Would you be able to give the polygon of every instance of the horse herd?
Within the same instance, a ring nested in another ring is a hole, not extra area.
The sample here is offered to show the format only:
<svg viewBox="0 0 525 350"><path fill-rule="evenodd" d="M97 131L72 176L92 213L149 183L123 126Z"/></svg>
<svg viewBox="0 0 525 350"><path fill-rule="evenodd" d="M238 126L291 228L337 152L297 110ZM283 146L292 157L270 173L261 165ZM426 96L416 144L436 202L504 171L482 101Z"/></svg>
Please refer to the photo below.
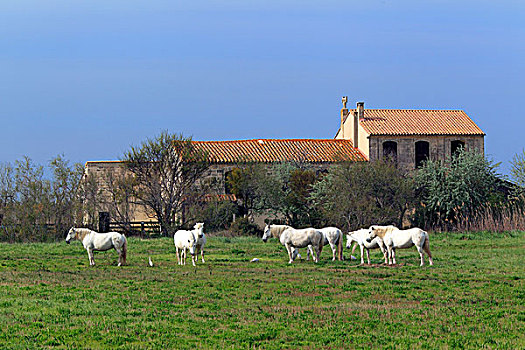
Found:
<svg viewBox="0 0 525 350"><path fill-rule="evenodd" d="M383 254L386 264L396 264L395 250L415 246L420 256L420 265L424 266L424 254L428 254L429 264L433 265L429 244L429 237L428 233L418 228L402 230L394 226L380 226L374 225L369 228L350 232L346 235L347 239L346 247L350 248L352 243L355 242L353 250L359 245L361 253L361 264L364 264L364 250L366 249L368 264L370 264L369 249L380 249ZM287 225L266 225L262 237L263 243L272 237L277 238L287 251L290 264L298 257L300 248L307 248L307 260L311 254L313 262L318 262L323 246L329 245L332 251L332 260L343 260L343 234L341 230L335 227L328 227L320 229L313 228L297 229ZM100 233L84 228L71 228L66 238L68 245L72 239L80 240L88 253L90 265L95 265L93 251L104 251L114 248L119 255L118 266L126 263L127 247L127 240L124 235L116 232ZM179 266L185 264L188 250L192 258L192 263L195 267L200 252L202 261L204 264L204 247L206 243L206 237L203 231L204 223L196 223L193 230L178 230L174 235L174 243Z"/></svg>

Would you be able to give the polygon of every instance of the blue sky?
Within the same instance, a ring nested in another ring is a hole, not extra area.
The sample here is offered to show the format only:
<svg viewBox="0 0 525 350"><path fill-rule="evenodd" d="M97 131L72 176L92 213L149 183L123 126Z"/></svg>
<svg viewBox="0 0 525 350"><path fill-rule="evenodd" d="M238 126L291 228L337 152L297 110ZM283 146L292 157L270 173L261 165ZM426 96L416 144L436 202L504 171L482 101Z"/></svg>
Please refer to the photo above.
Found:
<svg viewBox="0 0 525 350"><path fill-rule="evenodd" d="M501 172L508 172L510 158L525 147L524 135L525 119L520 108L525 96L525 2L508 0L492 1L330 1L287 0L245 1L107 0L45 1L14 0L0 2L0 162L12 162L26 155L42 165L59 153L74 162L118 159L128 147L165 130L190 136L197 140L219 140L257 138L332 138L338 129L341 96L348 95L352 106L358 99L370 108L462 109L486 132L485 151L495 162L502 162Z"/></svg>

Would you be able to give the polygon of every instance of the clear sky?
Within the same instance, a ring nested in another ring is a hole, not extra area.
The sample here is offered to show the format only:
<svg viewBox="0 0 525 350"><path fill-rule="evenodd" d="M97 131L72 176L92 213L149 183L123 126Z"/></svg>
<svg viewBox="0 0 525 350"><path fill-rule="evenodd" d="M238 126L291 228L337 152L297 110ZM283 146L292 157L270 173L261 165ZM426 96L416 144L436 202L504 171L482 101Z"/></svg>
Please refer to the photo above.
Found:
<svg viewBox="0 0 525 350"><path fill-rule="evenodd" d="M74 162L118 159L128 147L165 130L190 136L197 140L220 140L258 138L332 138L338 130L342 95L348 95L352 107L357 100L365 102L365 108L462 109L486 132L485 151L494 160L502 163L501 171L508 172L510 158L525 147L525 117L520 109L525 97L525 0L432 1L370 0L365 1L305 0L223 0L211 1L143 0L7 0L0 2L0 162L11 162L26 155L42 165L59 153Z"/></svg>

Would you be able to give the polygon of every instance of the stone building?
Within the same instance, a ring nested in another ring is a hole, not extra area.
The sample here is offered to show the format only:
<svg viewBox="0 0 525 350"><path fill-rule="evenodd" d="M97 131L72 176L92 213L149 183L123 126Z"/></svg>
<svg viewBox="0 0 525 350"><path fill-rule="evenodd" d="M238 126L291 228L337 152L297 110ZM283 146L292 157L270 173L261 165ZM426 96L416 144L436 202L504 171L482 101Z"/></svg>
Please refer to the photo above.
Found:
<svg viewBox="0 0 525 350"><path fill-rule="evenodd" d="M225 181L227 173L244 161L268 164L283 162L292 162L307 163L309 167L322 171L326 170L330 165L342 161L363 162L389 158L396 162L400 168L409 171L418 167L427 159L439 160L449 157L460 147L484 153L484 133L462 110L411 110L389 109L365 109L363 102L358 102L356 109L346 109L347 98L343 96L343 107L341 111L341 124L334 139L264 139L221 141L193 141L194 146L208 153L211 166L203 178L216 180L216 196L226 199L232 199L227 189ZM103 217L107 222L109 215L114 221L114 214L109 213L111 195L108 182L112 175L121 173L126 170L120 161L87 161L85 168L85 176L93 175L97 180L100 193L99 197L103 199L99 208L99 222ZM131 206L128 210L130 221L155 221L154 215L141 208Z"/></svg>
<svg viewBox="0 0 525 350"><path fill-rule="evenodd" d="M219 199L234 200L235 198L228 193L225 181L227 173L244 162L271 164L282 162L294 162L306 164L309 168L324 171L332 164L343 161L365 162L366 158L357 148L353 146L352 141L344 139L256 139L252 140L218 141L193 141L194 147L207 152L211 165L203 177L204 180L215 180L216 195ZM125 212L129 221L134 222L151 222L156 221L154 214L141 207L133 205L126 207L119 203L119 213L115 209L117 204L111 199L115 196L111 193L111 179L126 172L124 165L121 161L88 161L85 165L85 179L91 177L96 179L98 200L98 223L101 228L109 225L108 221L115 222L117 214ZM99 224L106 221L105 226Z"/></svg>
<svg viewBox="0 0 525 350"><path fill-rule="evenodd" d="M268 164L273 164L281 162L293 162L307 164L309 168L324 171L332 164L343 161L363 162L367 160L363 153L353 146L352 141L343 139L256 139L252 140L218 141L193 141L194 145L208 154L211 166L204 178L213 177L219 184L219 194L226 194L225 178L227 173L243 162L250 162Z"/></svg>
<svg viewBox="0 0 525 350"><path fill-rule="evenodd" d="M347 98L343 96L343 109L341 109L341 124L335 138L351 140L367 158L370 162L387 157L394 160L400 168L409 171L421 166L425 159L439 160L449 157L459 148L463 146L466 150L484 153L484 133L469 117L463 110L412 110L390 109L365 109L364 102L358 102L356 109L346 109Z"/></svg>

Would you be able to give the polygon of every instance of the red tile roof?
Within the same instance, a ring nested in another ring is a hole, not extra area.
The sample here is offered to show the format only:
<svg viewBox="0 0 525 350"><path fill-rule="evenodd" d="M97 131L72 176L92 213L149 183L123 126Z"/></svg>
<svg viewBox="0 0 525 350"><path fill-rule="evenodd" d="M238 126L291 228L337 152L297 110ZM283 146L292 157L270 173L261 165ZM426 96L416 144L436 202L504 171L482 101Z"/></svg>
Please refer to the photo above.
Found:
<svg viewBox="0 0 525 350"><path fill-rule="evenodd" d="M356 148L355 148L350 140L334 139L254 139L252 140L218 141L193 141L195 146L208 153L211 162L224 163L232 163L240 161L248 161L268 163L272 162L289 161L318 162L335 162L344 160L359 161L367 161L366 157Z"/></svg>
<svg viewBox="0 0 525 350"><path fill-rule="evenodd" d="M481 129L472 121L464 111L460 110L408 110L386 109L364 109L364 119L359 120L362 127L371 135L485 135ZM356 109L350 109L348 116L352 116Z"/></svg>

